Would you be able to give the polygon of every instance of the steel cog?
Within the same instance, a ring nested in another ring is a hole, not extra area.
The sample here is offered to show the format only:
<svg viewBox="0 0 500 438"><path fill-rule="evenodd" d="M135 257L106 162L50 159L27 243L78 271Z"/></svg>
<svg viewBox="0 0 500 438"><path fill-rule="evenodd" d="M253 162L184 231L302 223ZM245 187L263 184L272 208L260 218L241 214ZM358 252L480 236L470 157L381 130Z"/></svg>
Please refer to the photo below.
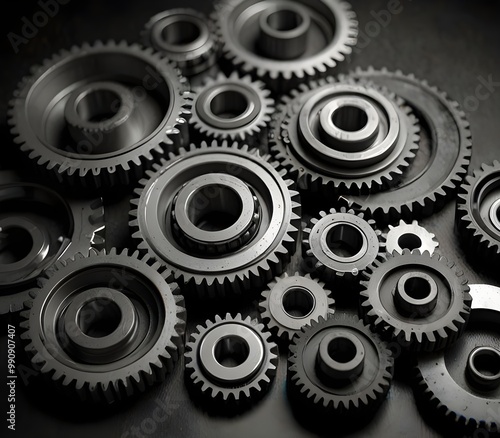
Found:
<svg viewBox="0 0 500 438"><path fill-rule="evenodd" d="M411 251L416 250L422 253L427 252L432 256L439 245L439 244L434 235L418 224L418 221L415 220L410 223L401 220L397 226L389 225L389 230L386 235L386 249L387 253L391 254L395 251L400 254L401 254L405 248Z"/></svg>

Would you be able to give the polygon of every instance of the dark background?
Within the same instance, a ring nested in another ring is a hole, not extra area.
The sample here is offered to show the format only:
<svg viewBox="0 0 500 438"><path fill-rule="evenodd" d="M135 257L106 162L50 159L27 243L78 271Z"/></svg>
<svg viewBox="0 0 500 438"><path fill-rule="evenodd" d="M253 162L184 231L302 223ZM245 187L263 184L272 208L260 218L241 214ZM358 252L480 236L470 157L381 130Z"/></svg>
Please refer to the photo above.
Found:
<svg viewBox="0 0 500 438"><path fill-rule="evenodd" d="M372 65L415 74L419 78L428 80L463 105L474 93L482 78L500 81L500 1L473 1L400 0L400 11L366 44L365 34L373 32L376 14L388 8L388 0L372 1L352 0L351 4L358 15L363 49L356 51L351 60L341 65L337 72L346 72L357 66L366 67ZM120 437L128 431L133 437L134 427L141 429L142 436L189 437L307 437L316 435L296 421L288 404L285 391L286 352L282 351L277 377L268 395L251 410L236 418L218 418L207 415L191 401L184 386L181 362L167 381L121 407L110 411L96 411L68 405L34 377L25 389L18 381L17 430L15 434L7 430L3 414L0 423L0 436L45 437ZM211 2L202 0L150 1L73 1L59 8L59 12L28 43L19 45L19 53L15 54L8 40L9 31L21 35L22 17L30 19L41 8L36 1L9 2L9 11L5 5L0 18L2 25L0 75L0 169L16 168L22 173L28 173L24 158L16 154L6 120L7 103L21 77L29 73L29 68L60 49L87 41L114 39L136 41L143 25L157 12L174 7L193 7L206 12L212 7ZM400 371L381 409L369 426L347 436L435 436L436 432L422 420L415 406L406 374ZM500 89L493 91L474 111L466 109L473 136L473 151L471 169L500 157L499 148L500 126ZM498 284L492 279L474 272L465 260L453 229L454 201L439 213L420 222L437 236L441 253L457 263L472 283ZM107 198L106 220L111 224L107 236L108 246L127 246L128 196ZM160 400L170 406L168 418L156 426L155 432L148 435L149 417ZM0 376L6 371L6 322L0 321ZM189 308L189 333L198 322L213 315ZM0 406L5 407L5 382L1 377ZM219 311L234 310L230 305L220 304ZM288 271L293 272L298 263L297 256ZM335 435L336 425L332 424L331 435Z"/></svg>

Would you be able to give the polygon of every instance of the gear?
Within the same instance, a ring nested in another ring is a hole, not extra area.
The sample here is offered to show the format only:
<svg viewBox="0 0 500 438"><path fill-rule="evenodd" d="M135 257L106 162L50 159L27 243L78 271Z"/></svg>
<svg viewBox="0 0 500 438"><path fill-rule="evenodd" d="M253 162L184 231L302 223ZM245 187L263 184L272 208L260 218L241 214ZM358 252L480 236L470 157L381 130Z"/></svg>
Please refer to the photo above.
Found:
<svg viewBox="0 0 500 438"><path fill-rule="evenodd" d="M261 81L252 81L251 76L240 77L236 72L227 77L222 73L215 79L207 79L203 86L198 90L193 103L193 113L190 123L193 129L194 139L200 141L204 139L213 140L224 140L239 141L243 144L258 147L267 136L267 125L271 119L271 115L274 111L274 101L269 97L270 93Z"/></svg>
<svg viewBox="0 0 500 438"><path fill-rule="evenodd" d="M453 263L448 262L446 258L435 254L431 257L428 253L412 252L404 250L402 254L393 253L375 261L371 267L367 268L364 274L366 281L360 282L364 288L360 293L360 311L365 322L370 324L375 330L390 339L397 341L401 347L414 351L434 351L450 346L461 334L467 322L470 311L471 299L467 282L462 273L456 270Z"/></svg>
<svg viewBox="0 0 500 438"><path fill-rule="evenodd" d="M483 164L479 170L475 171L473 176L468 176L458 192L456 211L456 226L469 259L481 269L497 274L500 261L500 163L496 160L491 166Z"/></svg>
<svg viewBox="0 0 500 438"><path fill-rule="evenodd" d="M406 249L412 251L417 249L420 253L427 252L432 256L439 245L434 234L429 232L423 227L419 225L417 221L412 221L412 223L407 223L401 220L399 224L396 226L389 225L389 230L386 236L386 249L387 253L391 254L395 251L400 254Z"/></svg>
<svg viewBox="0 0 500 438"><path fill-rule="evenodd" d="M283 180L284 170L276 171L277 164L268 162L268 157L261 158L256 151L251 152L245 147L240 149L236 143L229 145L225 142L220 145L215 142L209 147L204 141L199 148L192 147L187 151L181 150L181 156L170 155L171 160L155 167L155 172L148 172L149 179L140 181L140 188L136 190L137 198L132 200L131 223L133 237L139 240L139 249L147 252L155 259L168 266L172 270L177 281L185 284L186 289L195 296L212 296L239 293L263 286L275 276L282 273L290 255L294 253L300 220L300 207L298 193L290 189L292 180ZM193 250L193 242L199 245Z"/></svg>
<svg viewBox="0 0 500 438"><path fill-rule="evenodd" d="M394 367L394 360L391 352L383 341L357 318L351 315L336 315L326 320L322 318L317 321L313 321L311 325L302 329L302 333L295 337L290 346L288 377L288 393L293 403L299 405L303 414L323 422L327 419L331 428L331 418L362 420L372 416L384 400L392 382Z"/></svg>
<svg viewBox="0 0 500 438"><path fill-rule="evenodd" d="M77 252L88 252L90 248L104 248L104 213L101 198L89 201L79 200L68 197L64 198L53 190L37 184L20 181L11 180L0 184L0 315L21 310L24 302L29 298L28 290L36 285L36 278L40 275L56 261L74 256Z"/></svg>
<svg viewBox="0 0 500 438"><path fill-rule="evenodd" d="M128 184L136 179L166 152L174 150L188 141L187 122L190 114L191 98L186 81L171 63L149 48L110 41L106 43L97 42L93 45L86 44L61 52L34 69L34 73L21 81L10 104L9 123L16 142L42 172L58 182L91 189Z"/></svg>
<svg viewBox="0 0 500 438"><path fill-rule="evenodd" d="M469 432L468 436L497 436L500 432L498 413L500 409L500 346L499 342L500 326L500 288L487 285L471 285L472 304L470 319L465 332L455 344L446 350L426 355L419 355L417 359L417 375L414 389L416 398L422 411L444 428L448 436L465 436L464 433Z"/></svg>
<svg viewBox="0 0 500 438"><path fill-rule="evenodd" d="M59 262L40 279L39 289L30 291L32 300L26 303L27 310L21 313L23 320L20 326L27 330L21 336L27 343L25 348L36 368L69 396L75 396L82 401L112 403L120 401L158 382L163 381L182 352L185 320L182 295L178 294L178 285L172 282L166 270L146 257L140 258L138 252L130 254L126 250L118 254L114 249L108 254L91 252L87 257L80 254L64 263Z"/></svg>
<svg viewBox="0 0 500 438"><path fill-rule="evenodd" d="M262 300L260 304L261 318L272 333L285 342L291 341L294 336L299 333L302 327L310 324L312 320L316 320L321 316L325 318L334 313L334 300L330 297L332 292L324 288L325 284L314 279L308 274L301 277L297 271L292 277L285 273L268 284L267 288L262 294Z"/></svg>
<svg viewBox="0 0 500 438"><path fill-rule="evenodd" d="M273 120L270 139L271 152L290 172L291 177L297 181L300 189L327 196L349 193L370 193L384 189L396 183L404 168L408 166L418 148L419 128L416 119L403 101L385 89L368 84L360 84L348 79L340 83L329 77L300 87L283 99Z"/></svg>
<svg viewBox="0 0 500 438"><path fill-rule="evenodd" d="M215 322L207 320L204 326L198 324L196 332L192 333L189 341L186 345L186 351L185 355L186 363L185 368L188 380L207 400L211 404L224 404L228 409L232 405L244 405L259 398L270 385L276 373L278 361L278 350L276 344L269 340L271 334L265 331L263 325L248 317L244 319L238 313L234 318L228 313L225 318L215 315Z"/></svg>
<svg viewBox="0 0 500 438"><path fill-rule="evenodd" d="M358 278L360 273L374 262L378 255L385 251L381 232L375 228L375 223L372 219L365 220L362 214L355 214L353 210L342 208L338 211L332 208L328 213L323 211L319 213L319 218L312 218L309 225L303 229L303 253L319 276L327 282L342 278L351 281Z"/></svg>
<svg viewBox="0 0 500 438"><path fill-rule="evenodd" d="M371 81L394 92L408 104L418 116L421 129L420 154L417 153L410 172L406 173L399 184L387 192L361 196L348 195L347 199L352 208L365 211L379 223L394 223L402 218L407 221L428 216L441 209L449 199L453 197L460 182L467 173L471 155L471 135L468 122L464 113L459 108L458 103L449 99L444 93L411 75L406 76L399 71L390 72L385 69L379 70L371 68L367 70L358 69L348 76L363 81ZM428 147L423 149L423 133L428 137Z"/></svg>
<svg viewBox="0 0 500 438"><path fill-rule="evenodd" d="M336 0L312 0L305 3L296 1L231 0L220 3L215 16L219 35L223 43L223 54L228 62L245 74L251 72L256 77L261 78L275 93L283 93L312 78L329 73L334 67L351 53L357 39L357 25L356 16L348 3Z"/></svg>

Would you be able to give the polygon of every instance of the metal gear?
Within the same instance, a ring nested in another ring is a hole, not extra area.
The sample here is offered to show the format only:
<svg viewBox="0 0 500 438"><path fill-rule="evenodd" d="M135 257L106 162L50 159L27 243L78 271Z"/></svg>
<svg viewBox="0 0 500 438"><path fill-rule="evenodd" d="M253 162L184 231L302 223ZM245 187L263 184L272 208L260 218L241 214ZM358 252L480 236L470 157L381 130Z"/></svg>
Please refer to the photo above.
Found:
<svg viewBox="0 0 500 438"><path fill-rule="evenodd" d="M500 288L488 285L470 285L472 302L470 319L466 329L460 339L451 347L443 351L417 356L416 377L414 390L416 398L423 412L428 413L446 429L446 433L455 436L465 436L464 432L469 432L468 436L498 436L500 432L499 414L500 410L500 345L499 340L500 328L498 324L500 320Z"/></svg>
<svg viewBox="0 0 500 438"><path fill-rule="evenodd" d="M410 251L417 250L421 253L427 252L432 256L439 245L438 241L435 239L435 235L431 233L421 226L415 220L410 223L401 220L398 225L395 226L389 225L389 230L386 235L386 252L392 254L394 251L401 254L405 248Z"/></svg>
<svg viewBox="0 0 500 438"><path fill-rule="evenodd" d="M193 130L193 140L220 140L237 141L250 146L258 147L267 136L267 126L271 119L271 115L274 111L274 100L269 97L270 93L265 87L264 83L260 81L252 81L250 76L241 77L234 71L228 78L222 72L214 79L208 79L201 88L197 90L193 103L193 112L190 124Z"/></svg>
<svg viewBox="0 0 500 438"><path fill-rule="evenodd" d="M471 298L467 284L462 272L457 270L454 265L442 256L435 254L431 257L428 253L422 253L415 251L403 250L402 254L393 253L376 260L364 273L365 281L360 282L364 289L360 293L360 312L365 322L386 337L397 342L403 348L413 351L434 351L448 347L456 341L464 329L470 313Z"/></svg>
<svg viewBox="0 0 500 438"><path fill-rule="evenodd" d="M191 98L186 81L175 66L152 49L133 44L98 41L92 45L86 44L63 51L33 69L33 74L21 81L10 103L9 120L14 140L44 175L74 186L93 189L128 184L141 176L161 156L188 142L187 121L190 114Z"/></svg>
<svg viewBox="0 0 500 438"><path fill-rule="evenodd" d="M318 320L320 316L326 318L334 313L334 301L331 297L331 291L327 290L324 283L314 279L308 274L301 276L298 272L291 276L285 273L281 277L277 277L267 285L267 289L262 294L262 300L259 305L262 319L272 333L285 342L291 341L294 336L299 333L302 327L310 324L312 320Z"/></svg>
<svg viewBox="0 0 500 438"><path fill-rule="evenodd" d="M329 282L338 279L345 279L349 281L359 278L359 274L373 263L378 256L385 251L385 244L382 238L382 233L377 229L374 220L364 218L363 214L357 214L352 210L348 210L342 207L340 210L332 209L328 212L321 211L318 218L312 218L310 222L303 230L303 254L306 259L322 279Z"/></svg>
<svg viewBox="0 0 500 438"><path fill-rule="evenodd" d="M391 352L385 343L356 317L352 315L336 315L330 318L312 322L310 326L303 328L301 333L295 337L290 346L288 377L288 393L292 400L298 404L305 415L317 417L321 421L334 418L363 420L373 415L383 402L392 382L394 367L394 360Z"/></svg>
<svg viewBox="0 0 500 438"><path fill-rule="evenodd" d="M239 293L263 286L275 276L282 273L290 255L294 253L300 220L300 207L298 193L291 189L292 181L283 179L285 170L275 170L279 166L244 146L212 143L210 147L204 141L198 149L193 144L189 150L180 149L181 156L170 155L171 160L155 166L155 171L148 171L149 179L142 180L132 201L131 220L132 236L139 241L138 247L171 269L177 281L183 283L190 294L214 296ZM193 242L198 246L193 249Z"/></svg>
<svg viewBox="0 0 500 438"><path fill-rule="evenodd" d="M271 335L264 329L264 325L249 317L243 318L239 313L233 318L229 313L223 318L216 314L214 323L208 319L204 325L198 325L196 332L192 333L186 345L185 360L185 370L190 383L205 397L212 403L221 403L227 406L247 404L262 396L271 383L276 373L278 362L278 350L276 344L269 339Z"/></svg>
<svg viewBox="0 0 500 438"><path fill-rule="evenodd" d="M472 176L468 176L460 188L457 200L455 220L457 229L468 258L477 266L492 273L497 273L500 260L500 164L497 160L491 165L483 164L480 169L476 170Z"/></svg>
<svg viewBox="0 0 500 438"><path fill-rule="evenodd" d="M364 194L382 190L395 184L418 150L419 126L409 107L394 94L380 87L367 83L359 83L347 78L342 82L338 82L333 78L329 77L300 87L282 100L271 126L270 145L271 152L289 171L292 178L297 180L299 188L330 197L340 194Z"/></svg>
<svg viewBox="0 0 500 438"><path fill-rule="evenodd" d="M85 200L63 197L51 189L38 184L8 179L0 184L0 315L21 310L24 302L29 298L29 289L35 286L37 277L58 260L71 257L80 252L88 252L90 248L104 248L104 213L101 199ZM4 172L0 172L0 177Z"/></svg>
<svg viewBox="0 0 500 438"><path fill-rule="evenodd" d="M68 395L83 401L110 403L118 402L138 392L143 392L153 384L164 380L182 353L185 318L182 296L166 270L146 257L140 258L138 252L131 254L126 250L118 254L114 249L108 254L91 252L87 257L80 254L66 262L59 262L40 279L39 288L30 292L32 300L25 304L28 310L21 312L21 327L27 330L20 336L27 342L25 349L37 370Z"/></svg>
<svg viewBox="0 0 500 438"><path fill-rule="evenodd" d="M458 186L467 172L471 155L471 132L464 112L459 109L458 103L448 98L444 93L411 75L405 75L399 71L391 72L386 69L378 70L371 68L365 70L357 69L348 76L363 81L369 81L385 87L403 99L418 116L421 132L420 151L414 160L410 171L403 175L401 182L387 192L374 194L367 196L347 195L350 207L365 211L379 223L393 223L401 219L408 221L428 216L441 209L454 195ZM424 154L422 139L424 132L429 139L428 149Z"/></svg>
<svg viewBox="0 0 500 438"><path fill-rule="evenodd" d="M245 74L250 73L262 80L276 93L286 92L309 79L327 74L350 54L356 42L358 33L356 16L347 2L336 0L309 0L305 1L257 0L231 0L219 3L215 16L219 35L223 43L223 55L230 64Z"/></svg>

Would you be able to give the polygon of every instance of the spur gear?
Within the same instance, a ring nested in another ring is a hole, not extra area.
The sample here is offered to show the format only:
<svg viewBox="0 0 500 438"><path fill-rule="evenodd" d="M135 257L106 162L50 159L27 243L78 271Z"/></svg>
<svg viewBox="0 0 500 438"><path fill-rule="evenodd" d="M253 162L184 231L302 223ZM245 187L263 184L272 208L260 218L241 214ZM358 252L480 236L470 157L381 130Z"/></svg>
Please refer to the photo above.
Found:
<svg viewBox="0 0 500 438"><path fill-rule="evenodd" d="M326 320L322 318L318 321L312 321L311 325L303 328L301 333L293 339L290 349L288 376L288 393L293 403L298 404L305 415L324 421L331 418L364 420L372 416L383 402L392 382L394 367L394 360L391 352L385 343L356 317L352 315L336 315Z"/></svg>
<svg viewBox="0 0 500 438"><path fill-rule="evenodd" d="M138 252L131 254L126 250L120 253L113 249L109 254L91 252L87 257L79 254L73 259L57 264L40 279L39 288L29 292L33 300L26 303L27 310L20 313L23 320L20 326L27 330L21 336L27 343L25 349L36 368L69 396L74 396L83 401L110 403L118 402L138 392L143 392L153 384L164 380L182 353L185 318L182 296L166 270L146 257L140 258Z"/></svg>
<svg viewBox="0 0 500 438"><path fill-rule="evenodd" d="M419 150L410 171L402 176L402 181L396 186L383 193L371 194L369 196L348 194L346 198L352 208L365 211L379 223L393 223L401 219L408 221L428 216L438 211L454 196L459 185L467 172L471 155L471 132L465 114L459 107L458 103L448 98L444 93L411 75L404 75L401 71L391 72L385 69L379 70L370 68L366 70L357 69L347 77L363 81L369 81L386 88L404 100L417 116L421 129ZM422 138L424 134L428 139L428 145L424 149Z"/></svg>
<svg viewBox="0 0 500 438"><path fill-rule="evenodd" d="M297 181L300 189L329 196L348 193L363 194L379 191L397 183L397 179L413 158L418 147L419 135L419 126L409 107L398 97L385 89L367 83L362 84L349 79L339 83L333 78L329 77L300 87L283 99L271 126L270 147L272 154L289 170L291 177Z"/></svg>
<svg viewBox="0 0 500 438"><path fill-rule="evenodd" d="M133 200L130 224L134 238L139 240L138 247L171 269L176 279L196 296L218 296L239 293L263 286L275 276L282 273L290 255L294 253L300 220L300 207L298 193L291 189L292 181L283 179L285 170L276 170L277 164L268 161L269 156L263 158L255 151L250 151L244 146L212 143L210 147L204 141L199 148L181 149L180 156L170 155L171 160L155 166L155 171L148 172L149 179L142 180Z"/></svg>
<svg viewBox="0 0 500 438"><path fill-rule="evenodd" d="M418 250L420 253L427 252L432 256L439 245L438 241L435 239L435 235L419 225L417 221L413 221L409 224L402 220L395 226L389 225L389 230L386 235L386 252L391 254L395 251L400 254L406 249L410 251Z"/></svg>
<svg viewBox="0 0 500 438"><path fill-rule="evenodd" d="M223 43L223 55L228 62L245 74L250 73L262 80L276 93L283 93L312 78L327 74L350 54L356 42L358 33L356 16L347 2L335 0L283 1L279 0L230 0L219 3L216 13L216 21L219 35Z"/></svg>
<svg viewBox="0 0 500 438"><path fill-rule="evenodd" d="M150 48L145 49L135 44L109 42L103 43L98 41L92 45L86 44L55 55L33 70L33 74L21 81L10 103L9 120L14 140L44 175L74 186L93 189L128 184L136 180L161 156L188 142L187 121L190 114L191 98L186 81L175 66Z"/></svg>
<svg viewBox="0 0 500 438"><path fill-rule="evenodd" d="M360 312L365 322L387 338L397 341L401 347L414 351L434 351L448 347L456 341L464 329L470 313L471 298L467 284L462 272L456 270L455 266L442 256L435 254L431 257L428 253L412 252L404 250L402 254L393 253L376 260L364 273L365 281L360 282L364 289L360 293Z"/></svg>
<svg viewBox="0 0 500 438"><path fill-rule="evenodd" d="M309 274L302 276L297 272L292 277L285 273L281 277L277 277L267 285L267 289L262 294L262 300L260 304L261 318L272 333L285 342L291 341L294 336L299 333L301 328L310 324L312 320L318 320L320 316L326 318L334 313L334 301L331 297L331 291L325 289L325 284L312 278Z"/></svg>
<svg viewBox="0 0 500 438"><path fill-rule="evenodd" d="M228 77L221 73L214 79L208 79L201 88L197 90L193 103L193 112L190 122L193 132L193 140L220 140L236 141L252 146L258 147L267 136L267 125L271 119L271 115L274 111L274 100L269 97L270 93L265 87L264 83L260 81L252 81L250 76L241 77L235 72Z"/></svg>
<svg viewBox="0 0 500 438"><path fill-rule="evenodd" d="M264 325L249 317L243 318L239 313L233 318L229 313L223 318L216 314L214 323L208 319L204 325L198 325L196 332L192 333L190 339L186 344L185 360L186 358L185 370L189 381L207 400L207 404L219 403L225 406L247 404L261 397L268 388L275 376L278 363L278 350L276 344L269 339L271 335L264 329Z"/></svg>

